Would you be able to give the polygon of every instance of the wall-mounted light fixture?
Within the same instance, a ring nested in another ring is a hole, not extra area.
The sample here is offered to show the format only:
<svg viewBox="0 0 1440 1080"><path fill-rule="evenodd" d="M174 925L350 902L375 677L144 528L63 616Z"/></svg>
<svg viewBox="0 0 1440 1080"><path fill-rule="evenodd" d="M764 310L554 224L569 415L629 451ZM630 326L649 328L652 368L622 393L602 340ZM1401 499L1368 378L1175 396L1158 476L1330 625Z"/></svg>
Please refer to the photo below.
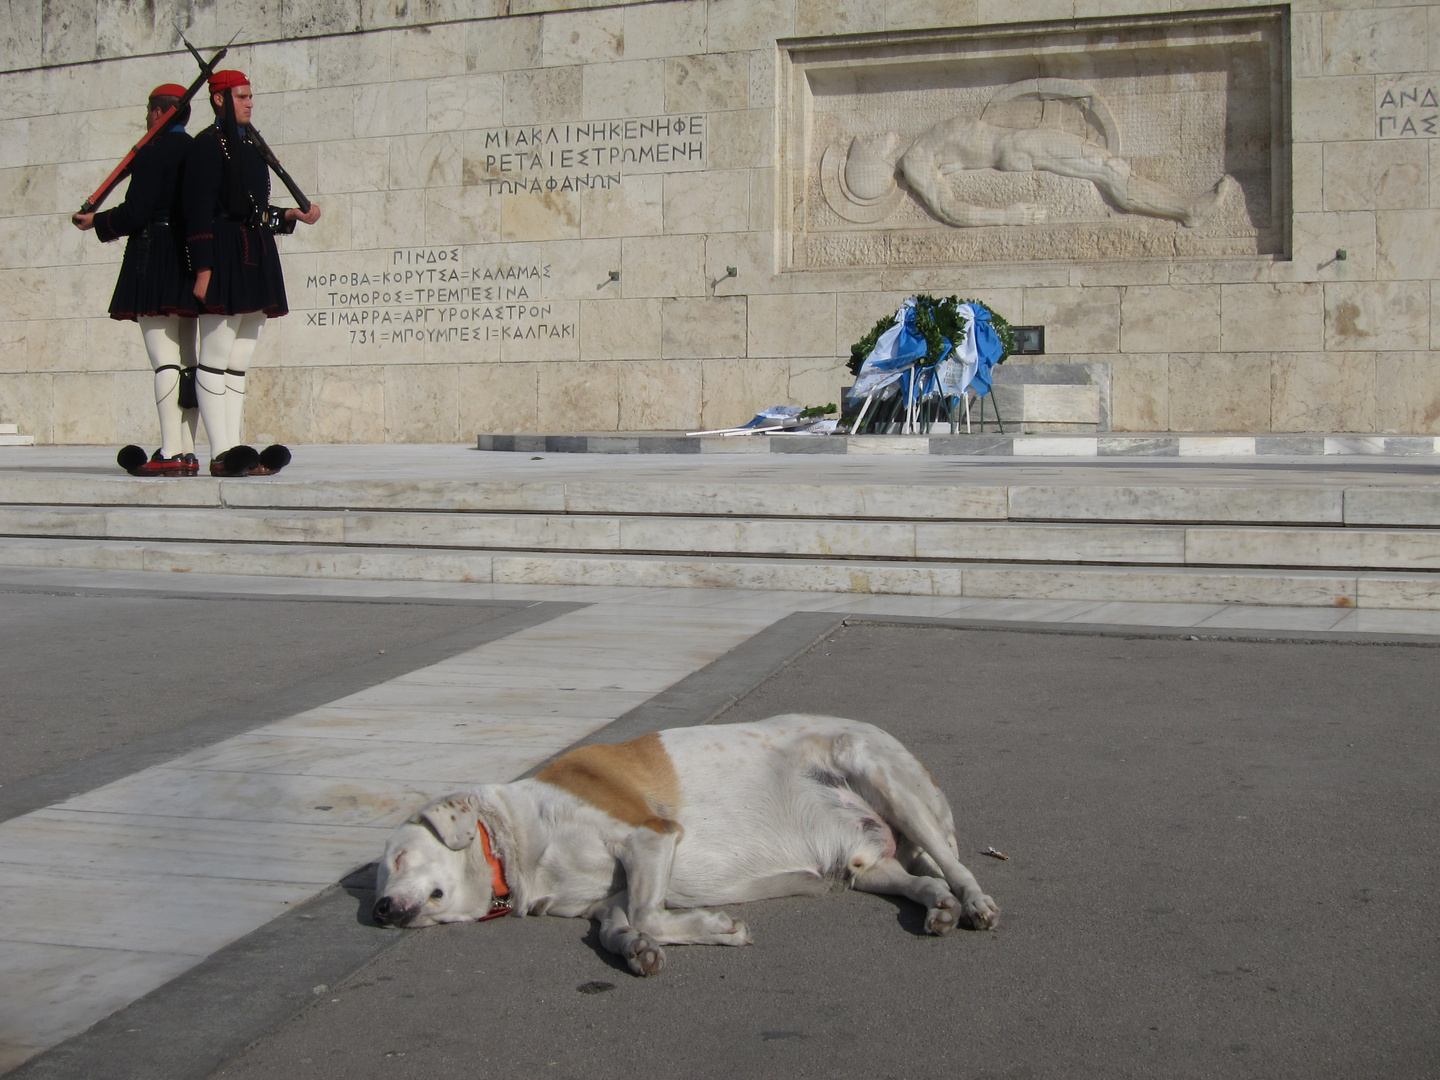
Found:
<svg viewBox="0 0 1440 1080"><path fill-rule="evenodd" d="M728 278L734 278L738 277L738 268L734 266L727 266L725 277Z"/></svg>
<svg viewBox="0 0 1440 1080"><path fill-rule="evenodd" d="M608 274L608 280L613 282L621 280L621 272L618 270L610 270Z"/></svg>

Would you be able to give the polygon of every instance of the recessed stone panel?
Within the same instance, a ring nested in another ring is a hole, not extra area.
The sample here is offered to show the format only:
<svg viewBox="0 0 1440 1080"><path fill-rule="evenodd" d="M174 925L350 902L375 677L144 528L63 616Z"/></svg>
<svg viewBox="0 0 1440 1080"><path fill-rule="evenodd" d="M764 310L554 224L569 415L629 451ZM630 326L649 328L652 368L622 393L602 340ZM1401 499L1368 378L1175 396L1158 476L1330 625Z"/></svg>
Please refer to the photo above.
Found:
<svg viewBox="0 0 1440 1080"><path fill-rule="evenodd" d="M782 159L786 269L1083 259L1266 256L1285 253L1290 184L1281 144L1287 103L1282 19L1269 13L1117 19L1073 29L1014 26L899 40L798 42L785 49Z"/></svg>

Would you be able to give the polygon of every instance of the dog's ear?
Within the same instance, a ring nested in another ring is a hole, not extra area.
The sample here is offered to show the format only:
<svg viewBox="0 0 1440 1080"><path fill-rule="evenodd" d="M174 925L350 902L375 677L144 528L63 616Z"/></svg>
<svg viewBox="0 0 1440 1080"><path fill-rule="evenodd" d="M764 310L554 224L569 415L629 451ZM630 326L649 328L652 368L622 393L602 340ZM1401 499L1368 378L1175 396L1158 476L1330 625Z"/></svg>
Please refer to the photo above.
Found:
<svg viewBox="0 0 1440 1080"><path fill-rule="evenodd" d="M412 821L427 824L447 847L453 850L463 850L476 840L479 805L475 794L460 792L437 800L417 813Z"/></svg>

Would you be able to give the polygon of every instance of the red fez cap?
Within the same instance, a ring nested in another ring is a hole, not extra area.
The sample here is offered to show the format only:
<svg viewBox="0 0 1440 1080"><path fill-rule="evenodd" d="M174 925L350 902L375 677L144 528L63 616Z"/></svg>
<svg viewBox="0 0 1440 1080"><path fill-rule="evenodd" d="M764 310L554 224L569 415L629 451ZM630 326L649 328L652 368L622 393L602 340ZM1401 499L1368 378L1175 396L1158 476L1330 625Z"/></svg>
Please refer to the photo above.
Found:
<svg viewBox="0 0 1440 1080"><path fill-rule="evenodd" d="M249 85L250 81L243 72L236 70L223 70L212 72L208 84L211 93L217 93L238 86Z"/></svg>
<svg viewBox="0 0 1440 1080"><path fill-rule="evenodd" d="M159 97L174 97L179 98L185 95L187 88L176 84L161 84L151 91L149 96L151 99Z"/></svg>

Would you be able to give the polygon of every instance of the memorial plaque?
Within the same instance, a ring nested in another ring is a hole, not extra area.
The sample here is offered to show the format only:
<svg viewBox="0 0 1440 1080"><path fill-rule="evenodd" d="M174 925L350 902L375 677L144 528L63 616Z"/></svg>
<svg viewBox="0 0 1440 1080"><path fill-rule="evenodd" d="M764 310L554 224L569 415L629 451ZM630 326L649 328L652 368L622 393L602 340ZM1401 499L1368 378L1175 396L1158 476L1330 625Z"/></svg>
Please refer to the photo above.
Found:
<svg viewBox="0 0 1440 1080"><path fill-rule="evenodd" d="M1041 26L878 37L873 42L799 43L786 46L783 233L786 270L1053 260L1283 256L1287 250L1289 185L1284 14L1267 13L1098 20L1051 30Z"/></svg>

